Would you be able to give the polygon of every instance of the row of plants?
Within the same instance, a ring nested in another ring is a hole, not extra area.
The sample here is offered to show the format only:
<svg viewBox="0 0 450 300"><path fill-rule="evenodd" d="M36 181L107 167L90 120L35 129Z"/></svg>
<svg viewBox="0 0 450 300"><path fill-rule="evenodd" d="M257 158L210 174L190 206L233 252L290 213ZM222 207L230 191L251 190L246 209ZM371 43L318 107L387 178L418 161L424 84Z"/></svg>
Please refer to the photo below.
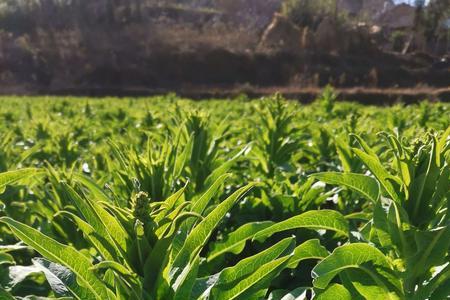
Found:
<svg viewBox="0 0 450 300"><path fill-rule="evenodd" d="M252 101L243 96L232 101L217 100L193 101L171 95L146 99L26 98L4 98L0 109L2 145L0 155L0 299L447 299L450 295L450 230L449 225L450 169L450 120L448 103L425 103L407 106L376 107L336 101L332 91L328 90L314 103L306 105L284 100L279 95Z"/></svg>

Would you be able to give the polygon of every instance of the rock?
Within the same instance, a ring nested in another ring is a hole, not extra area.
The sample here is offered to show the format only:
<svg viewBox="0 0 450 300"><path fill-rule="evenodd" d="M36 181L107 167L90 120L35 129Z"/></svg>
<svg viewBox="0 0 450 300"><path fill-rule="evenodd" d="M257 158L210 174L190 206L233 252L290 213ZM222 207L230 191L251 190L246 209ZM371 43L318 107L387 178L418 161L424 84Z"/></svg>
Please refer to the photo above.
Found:
<svg viewBox="0 0 450 300"><path fill-rule="evenodd" d="M259 50L266 50L268 49L273 50L296 51L300 50L301 43L300 39L302 35L302 30L297 26L290 21L284 16L280 14L276 13L272 21L263 34L258 47Z"/></svg>
<svg viewBox="0 0 450 300"><path fill-rule="evenodd" d="M314 36L310 28L311 27L304 27L302 30L300 42L300 48L305 49L310 49L314 48L314 42L315 44L314 37Z"/></svg>
<svg viewBox="0 0 450 300"><path fill-rule="evenodd" d="M265 28L269 24L272 19L274 13L280 9L281 4L281 0L264 0L264 4L262 5L260 0L215 0L214 4L219 10L224 12L230 17L236 21L241 21L245 20L249 23L256 28L260 29Z"/></svg>
<svg viewBox="0 0 450 300"><path fill-rule="evenodd" d="M381 26L387 29L392 30L410 29L414 26L415 12L416 8L410 5L406 4L400 4L387 11L380 15L377 19L377 23Z"/></svg>
<svg viewBox="0 0 450 300"><path fill-rule="evenodd" d="M310 26L299 27L294 24L284 16L279 14L275 14L273 20L264 32L257 48L260 51L271 51L294 52L306 51L328 53L338 53L361 52L370 53L376 48L371 42L371 37L368 26L358 27L342 26L338 26L333 17L326 17L320 22L315 30Z"/></svg>
<svg viewBox="0 0 450 300"><path fill-rule="evenodd" d="M339 40L335 22L329 16L320 23L315 33L314 38L316 46L318 49L326 51L337 51L343 41Z"/></svg>
<svg viewBox="0 0 450 300"><path fill-rule="evenodd" d="M359 14L362 9L363 5L363 1L359 0L336 0L339 2L337 3L339 11L345 11L352 15L357 16L355 15Z"/></svg>
<svg viewBox="0 0 450 300"><path fill-rule="evenodd" d="M394 2L391 0L338 0L338 6L339 10L348 12L350 16L355 16L363 14L368 16L372 19L376 19L382 14L391 9L395 6Z"/></svg>
<svg viewBox="0 0 450 300"><path fill-rule="evenodd" d="M395 7L394 1L390 0L364 0L363 3L362 8L362 12L367 15L371 17L372 20L376 19L388 11L389 11Z"/></svg>

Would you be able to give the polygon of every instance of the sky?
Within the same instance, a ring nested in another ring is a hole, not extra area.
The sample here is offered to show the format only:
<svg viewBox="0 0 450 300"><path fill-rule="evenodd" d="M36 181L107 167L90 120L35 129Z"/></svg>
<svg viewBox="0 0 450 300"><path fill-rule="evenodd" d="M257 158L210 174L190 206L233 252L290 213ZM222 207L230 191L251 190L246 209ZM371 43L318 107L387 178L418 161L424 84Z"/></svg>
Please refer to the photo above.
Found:
<svg viewBox="0 0 450 300"><path fill-rule="evenodd" d="M397 4L402 3L407 3L414 4L415 1L413 0L395 0L393 1ZM426 0L426 2L427 4L429 0Z"/></svg>

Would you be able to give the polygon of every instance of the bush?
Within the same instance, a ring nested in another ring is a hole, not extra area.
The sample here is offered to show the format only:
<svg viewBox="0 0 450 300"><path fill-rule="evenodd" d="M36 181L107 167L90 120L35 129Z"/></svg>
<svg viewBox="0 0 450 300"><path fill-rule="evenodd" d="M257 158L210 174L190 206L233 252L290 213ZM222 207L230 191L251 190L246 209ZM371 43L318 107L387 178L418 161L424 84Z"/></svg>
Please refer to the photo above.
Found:
<svg viewBox="0 0 450 300"><path fill-rule="evenodd" d="M401 31L394 31L391 37L392 44L392 48L394 51L401 52L403 49L405 45L407 39L407 35L405 32Z"/></svg>
<svg viewBox="0 0 450 300"><path fill-rule="evenodd" d="M290 19L291 21L300 26L310 26L313 24L318 24L324 17L334 15L336 6L335 0L285 0L282 4L281 9L281 13Z"/></svg>

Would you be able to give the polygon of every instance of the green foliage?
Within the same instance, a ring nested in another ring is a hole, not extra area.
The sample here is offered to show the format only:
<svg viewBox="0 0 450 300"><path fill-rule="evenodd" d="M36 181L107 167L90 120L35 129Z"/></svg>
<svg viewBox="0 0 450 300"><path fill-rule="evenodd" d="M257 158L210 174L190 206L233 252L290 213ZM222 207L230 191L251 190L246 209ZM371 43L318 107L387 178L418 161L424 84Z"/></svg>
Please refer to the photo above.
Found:
<svg viewBox="0 0 450 300"><path fill-rule="evenodd" d="M310 26L316 23L318 18L322 18L326 16L330 16L334 15L335 4L335 0L283 0L281 8L281 13L289 18L293 22L301 26Z"/></svg>
<svg viewBox="0 0 450 300"><path fill-rule="evenodd" d="M315 177L328 183L341 185L356 191L374 203L372 217L364 228L369 228L369 234L362 233L364 240L378 246L380 250L366 244L356 243L340 247L313 269L316 278L314 286L324 289L335 275L347 268L359 268L371 278L364 279L352 270L349 274L345 274L347 285L351 285L362 296L366 298L379 297L397 299L425 299L431 297L440 287L433 284L439 278L447 278L448 274L445 267L449 260L448 254L450 243L450 221L448 213L450 184L449 149L448 139L450 128L440 137L430 134L410 146L402 144L395 135L385 133L381 134L385 139L392 157L389 170L383 166L379 156L359 137L355 136L363 149L352 149L364 163L373 177L367 175L327 173L315 175ZM379 186L383 197L379 198ZM359 266L366 264L370 260L370 266ZM438 267L441 271L433 271Z"/></svg>
<svg viewBox="0 0 450 300"><path fill-rule="evenodd" d="M375 107L337 101L334 91L329 87L319 100L307 106L288 101L278 95L260 100L214 100L196 102L180 99L173 95L148 99L99 99L5 98L1 108L0 192L0 299L310 299L446 299L450 294L450 233L449 214L450 180L449 105L442 103L424 103L409 106Z"/></svg>

